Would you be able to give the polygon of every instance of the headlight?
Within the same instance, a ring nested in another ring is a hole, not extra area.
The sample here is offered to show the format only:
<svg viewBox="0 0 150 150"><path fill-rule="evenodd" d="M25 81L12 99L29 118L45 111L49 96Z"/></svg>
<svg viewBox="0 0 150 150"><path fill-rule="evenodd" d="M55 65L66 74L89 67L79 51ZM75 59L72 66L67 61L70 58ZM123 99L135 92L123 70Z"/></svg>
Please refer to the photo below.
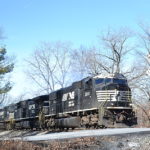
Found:
<svg viewBox="0 0 150 150"><path fill-rule="evenodd" d="M114 103L110 103L111 106L114 106Z"/></svg>

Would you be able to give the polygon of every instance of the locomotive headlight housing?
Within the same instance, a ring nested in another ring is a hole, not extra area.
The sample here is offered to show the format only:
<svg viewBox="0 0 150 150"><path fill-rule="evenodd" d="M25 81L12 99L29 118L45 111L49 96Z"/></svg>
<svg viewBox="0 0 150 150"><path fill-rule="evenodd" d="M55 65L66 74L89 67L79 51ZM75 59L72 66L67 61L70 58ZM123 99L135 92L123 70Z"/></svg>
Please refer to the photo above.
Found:
<svg viewBox="0 0 150 150"><path fill-rule="evenodd" d="M132 107L135 105L131 103L128 105Z"/></svg>

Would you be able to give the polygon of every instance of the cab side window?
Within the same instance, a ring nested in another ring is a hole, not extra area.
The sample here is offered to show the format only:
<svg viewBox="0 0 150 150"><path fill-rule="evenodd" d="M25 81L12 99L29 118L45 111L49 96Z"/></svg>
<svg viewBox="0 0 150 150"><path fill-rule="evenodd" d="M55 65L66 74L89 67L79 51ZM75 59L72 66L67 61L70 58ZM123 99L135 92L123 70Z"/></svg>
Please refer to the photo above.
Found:
<svg viewBox="0 0 150 150"><path fill-rule="evenodd" d="M99 84L104 83L104 79L100 78L95 80L95 84Z"/></svg>
<svg viewBox="0 0 150 150"><path fill-rule="evenodd" d="M85 82L84 86L85 90L91 89L92 87L92 79L90 79L86 81Z"/></svg>
<svg viewBox="0 0 150 150"><path fill-rule="evenodd" d="M113 80L110 78L106 78L105 81L105 83L109 83Z"/></svg>

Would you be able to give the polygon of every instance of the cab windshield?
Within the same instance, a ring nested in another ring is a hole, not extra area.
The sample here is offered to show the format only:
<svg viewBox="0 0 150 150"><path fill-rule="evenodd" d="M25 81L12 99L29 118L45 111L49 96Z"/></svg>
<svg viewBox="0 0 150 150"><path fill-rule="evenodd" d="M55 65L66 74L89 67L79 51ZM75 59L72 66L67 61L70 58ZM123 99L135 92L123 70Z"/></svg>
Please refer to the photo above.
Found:
<svg viewBox="0 0 150 150"><path fill-rule="evenodd" d="M123 79L119 79L109 78L98 78L100 79L96 79L95 82L96 86L98 84L105 84L109 83L122 84L127 84L127 80Z"/></svg>
<svg viewBox="0 0 150 150"><path fill-rule="evenodd" d="M120 84L127 84L127 80L123 79L113 79L113 83Z"/></svg>

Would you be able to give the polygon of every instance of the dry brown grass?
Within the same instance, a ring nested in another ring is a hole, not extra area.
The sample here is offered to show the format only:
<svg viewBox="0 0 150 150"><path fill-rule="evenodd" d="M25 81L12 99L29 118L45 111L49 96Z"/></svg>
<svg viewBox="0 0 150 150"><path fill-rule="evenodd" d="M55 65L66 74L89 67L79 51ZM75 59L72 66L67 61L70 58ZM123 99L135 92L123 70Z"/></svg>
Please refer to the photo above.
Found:
<svg viewBox="0 0 150 150"><path fill-rule="evenodd" d="M8 141L0 141L0 150L92 150L99 150L97 149L105 150L112 149L121 150L119 149L126 150L136 149L141 150L150 150L150 134L136 134L132 135L130 134L126 134L128 135L114 136L110 136L94 137L90 137L70 139L59 140L47 141L26 142L24 141L12 141L14 140ZM135 146L132 147L129 145L133 145L135 142Z"/></svg>
<svg viewBox="0 0 150 150"><path fill-rule="evenodd" d="M67 140L59 141L60 140L53 141L41 142L35 143L31 142L15 141L11 140L13 141L0 141L0 150L68 150L79 149L83 149L87 148L91 145L95 144L95 138L93 137L90 137L86 138L80 138Z"/></svg>
<svg viewBox="0 0 150 150"><path fill-rule="evenodd" d="M35 144L29 142L17 141L0 141L0 150L41 150L43 149L39 146Z"/></svg>

